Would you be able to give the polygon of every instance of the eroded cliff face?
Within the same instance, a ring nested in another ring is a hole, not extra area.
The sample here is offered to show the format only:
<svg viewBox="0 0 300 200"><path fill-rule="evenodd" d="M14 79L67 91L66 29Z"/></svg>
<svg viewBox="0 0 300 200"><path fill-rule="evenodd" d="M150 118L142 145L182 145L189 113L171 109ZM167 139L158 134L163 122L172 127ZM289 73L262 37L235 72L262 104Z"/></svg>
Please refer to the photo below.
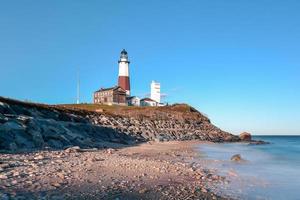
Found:
<svg viewBox="0 0 300 200"><path fill-rule="evenodd" d="M239 138L223 131L211 124L209 119L194 109L186 105L178 105L159 108L140 108L124 110L112 110L109 112L94 112L83 110L72 109L59 106L53 106L38 104L26 103L0 97L0 151L23 151L46 148L60 149L75 145L85 148L102 148L108 146L123 144L132 144L145 141L154 140L164 141L165 140L186 140L197 139L207 141L219 142L228 141L238 141Z"/></svg>
<svg viewBox="0 0 300 200"><path fill-rule="evenodd" d="M87 117L93 124L114 129L133 137L141 141L154 140L164 141L171 140L190 140L194 139L206 141L221 142L228 141L239 141L238 137L221 130L212 124L209 119L196 110L189 106L184 104L174 105L174 106L144 109L129 110L113 113L116 115L96 114L91 114Z"/></svg>

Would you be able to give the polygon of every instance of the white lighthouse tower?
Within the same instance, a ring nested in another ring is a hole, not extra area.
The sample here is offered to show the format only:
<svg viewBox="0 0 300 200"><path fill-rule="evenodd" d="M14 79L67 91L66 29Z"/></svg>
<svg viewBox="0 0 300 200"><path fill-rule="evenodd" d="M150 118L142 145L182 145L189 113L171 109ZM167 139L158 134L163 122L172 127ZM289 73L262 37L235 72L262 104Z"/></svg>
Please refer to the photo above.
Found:
<svg viewBox="0 0 300 200"><path fill-rule="evenodd" d="M119 70L118 85L123 88L126 92L127 95L130 96L130 87L129 70L129 63L130 63L128 59L128 54L125 49L123 49L120 56L120 60L118 61L119 65Z"/></svg>

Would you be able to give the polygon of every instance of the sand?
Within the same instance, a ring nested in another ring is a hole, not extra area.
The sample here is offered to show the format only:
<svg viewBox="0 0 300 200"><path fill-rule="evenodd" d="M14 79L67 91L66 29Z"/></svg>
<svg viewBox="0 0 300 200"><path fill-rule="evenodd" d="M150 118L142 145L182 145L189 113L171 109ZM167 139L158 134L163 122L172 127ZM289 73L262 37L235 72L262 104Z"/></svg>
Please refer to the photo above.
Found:
<svg viewBox="0 0 300 200"><path fill-rule="evenodd" d="M0 199L10 198L27 199L129 199L227 199L229 198L219 196L213 193L213 188L217 187L225 182L226 177L221 177L213 170L206 167L202 162L201 154L195 150L194 146L202 143L198 141L189 141L185 142L174 141L172 142L153 142L145 143L135 146L114 148L114 149L85 149L74 148L56 151L41 151L23 154L0 154Z"/></svg>

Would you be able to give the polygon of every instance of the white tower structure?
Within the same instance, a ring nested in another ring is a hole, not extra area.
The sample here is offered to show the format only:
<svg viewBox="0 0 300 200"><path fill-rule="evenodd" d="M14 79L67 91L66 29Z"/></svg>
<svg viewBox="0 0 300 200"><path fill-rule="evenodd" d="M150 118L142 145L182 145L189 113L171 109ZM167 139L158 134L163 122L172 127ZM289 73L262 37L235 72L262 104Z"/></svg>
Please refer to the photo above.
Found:
<svg viewBox="0 0 300 200"><path fill-rule="evenodd" d="M150 97L151 99L156 101L156 102L160 103L161 96L160 91L160 83L153 81L151 83L151 97Z"/></svg>
<svg viewBox="0 0 300 200"><path fill-rule="evenodd" d="M130 63L128 59L128 55L125 49L123 49L120 56L120 60L118 61L119 65L119 70L118 85L124 89L125 90L127 95L130 96L130 87L129 70L129 63Z"/></svg>

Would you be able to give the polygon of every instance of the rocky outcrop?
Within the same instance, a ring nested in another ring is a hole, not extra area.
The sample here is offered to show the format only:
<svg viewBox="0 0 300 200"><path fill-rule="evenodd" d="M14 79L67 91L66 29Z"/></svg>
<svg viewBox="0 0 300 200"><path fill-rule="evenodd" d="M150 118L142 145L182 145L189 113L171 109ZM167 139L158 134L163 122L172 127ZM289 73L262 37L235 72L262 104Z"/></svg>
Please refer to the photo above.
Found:
<svg viewBox="0 0 300 200"><path fill-rule="evenodd" d="M251 134L247 132L244 132L240 134L239 137L242 141L251 141L252 139L252 138Z"/></svg>
<svg viewBox="0 0 300 200"><path fill-rule="evenodd" d="M71 146L79 146L84 148L103 147L109 144L132 144L138 142L153 140L165 141L166 140L189 140L193 139L216 142L233 141L239 141L238 137L223 131L211 124L209 119L194 109L186 105L178 105L155 109L131 109L117 113L93 112L82 110L76 110L68 109L58 106L53 106L38 104L26 103L0 97L0 150L17 151L21 151L34 149L49 148L59 149Z"/></svg>
<svg viewBox="0 0 300 200"><path fill-rule="evenodd" d="M96 125L93 125L90 121L79 114L75 114L62 111L49 106L39 105L34 105L1 98L0 103L0 150L9 151L20 151L45 148L61 149L71 146L78 146L86 148L99 147L104 147L107 143L130 144L136 140L130 136L115 129Z"/></svg>
<svg viewBox="0 0 300 200"><path fill-rule="evenodd" d="M223 131L211 124L209 120L198 112L192 113L182 113L179 111L161 111L153 110L142 114L130 116L126 115L120 116L111 116L103 114L92 114L87 116L93 124L114 129L133 137L140 141L156 140L158 141L181 140L191 140L195 139L198 140L218 142L233 141L239 141L238 137L235 136Z"/></svg>

